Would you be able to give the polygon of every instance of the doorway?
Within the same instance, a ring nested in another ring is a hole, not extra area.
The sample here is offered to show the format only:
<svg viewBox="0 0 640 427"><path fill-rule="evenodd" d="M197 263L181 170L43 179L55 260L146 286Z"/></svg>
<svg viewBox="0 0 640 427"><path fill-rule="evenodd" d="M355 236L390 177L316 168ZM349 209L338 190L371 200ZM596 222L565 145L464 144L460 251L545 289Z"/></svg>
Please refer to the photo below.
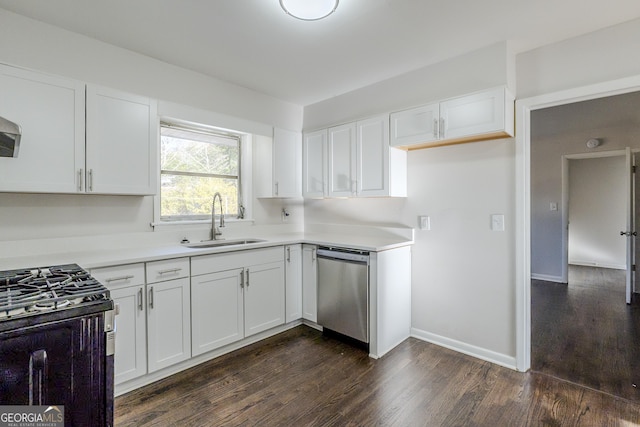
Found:
<svg viewBox="0 0 640 427"><path fill-rule="evenodd" d="M517 289L517 310L518 330L516 335L517 341L517 357L518 369L525 371L531 367L532 298L535 294L538 278L534 277L534 284L530 284L534 265L540 262L535 251L535 238L532 234L532 225L536 220L535 203L531 191L536 185L532 172L532 162L535 156L535 148L532 144L532 136L535 132L532 121L532 114L536 111L552 107L563 106L582 101L599 100L606 97L629 93L640 89L640 76L634 85L629 86L629 82L614 82L609 85L610 90L603 90L603 86L585 88L578 90L518 101L518 122L517 139L522 145L518 144L517 163L518 184L522 190L522 195L516 194L519 213L517 244L522 250L518 255L517 270L519 285ZM558 262L559 267L542 279L554 279L549 281L566 293L567 285L561 285L563 276L561 266ZM558 218L554 218L559 225L556 231L551 231L549 235L562 235L562 221ZM607 322L592 312L591 322ZM623 332L615 330L608 332L608 336L616 338ZM630 322L627 330L640 329L640 324ZM585 276L585 269L594 269L593 274L597 275L597 267L582 267L583 271L579 275ZM626 346L633 350L637 360L640 349L633 345ZM580 120L582 126L591 124L588 119ZM579 361L584 362L588 360L582 351ZM625 141L623 146L614 146L610 144L609 148L620 149L627 145ZM628 317L633 315L633 308L629 307ZM550 203L547 199L545 209L550 210ZM597 360L592 368L599 369ZM593 384L593 388L600 388L599 384ZM579 144L584 144L587 139L582 139ZM639 102L633 110L638 111ZM589 326L584 326L585 330L589 330ZM549 328L556 331L560 328ZM564 343L570 346L570 341ZM583 285L589 281L582 281ZM562 257L549 257L557 259Z"/></svg>

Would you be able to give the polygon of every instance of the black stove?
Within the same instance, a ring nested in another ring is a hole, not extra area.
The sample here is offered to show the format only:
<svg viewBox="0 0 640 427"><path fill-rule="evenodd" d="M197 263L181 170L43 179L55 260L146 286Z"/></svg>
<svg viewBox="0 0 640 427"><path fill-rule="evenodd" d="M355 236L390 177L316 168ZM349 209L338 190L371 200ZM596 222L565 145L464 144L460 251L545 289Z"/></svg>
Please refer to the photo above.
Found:
<svg viewBox="0 0 640 427"><path fill-rule="evenodd" d="M35 322L40 323L44 320L31 317L35 316L44 316L49 320L53 320L101 311L111 310L111 301L109 291L86 271L76 264L69 264L57 266L19 269L4 271L0 271L0 331L26 326ZM15 321L21 324L16 325Z"/></svg>
<svg viewBox="0 0 640 427"><path fill-rule="evenodd" d="M78 426L113 427L113 417L114 310L114 306L107 288L75 263L57 266L0 271L0 374L0 413L4 405L50 405L64 407L64 426Z"/></svg>

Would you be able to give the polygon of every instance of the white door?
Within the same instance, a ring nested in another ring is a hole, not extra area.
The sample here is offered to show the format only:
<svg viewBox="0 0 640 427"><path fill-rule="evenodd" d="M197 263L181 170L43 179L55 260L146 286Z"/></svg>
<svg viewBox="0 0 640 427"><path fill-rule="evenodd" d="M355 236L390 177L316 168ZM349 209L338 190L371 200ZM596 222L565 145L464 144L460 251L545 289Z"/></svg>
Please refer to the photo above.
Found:
<svg viewBox="0 0 640 427"><path fill-rule="evenodd" d="M147 286L148 342L148 360L149 372L152 372L191 358L190 293L190 283L188 277L154 284Z"/></svg>
<svg viewBox="0 0 640 427"><path fill-rule="evenodd" d="M357 163L356 167L357 173L357 192L358 196L389 196L389 123L388 116L383 116L357 122Z"/></svg>
<svg viewBox="0 0 640 427"><path fill-rule="evenodd" d="M110 290L111 296L120 309L116 319L116 338L114 363L115 367L115 383L118 384L146 374L147 368L145 311L145 298L144 285L128 287Z"/></svg>
<svg viewBox="0 0 640 427"><path fill-rule="evenodd" d="M244 335L243 293L242 289L244 272L243 268L196 276L191 278L192 330L192 355L196 356L242 339Z"/></svg>
<svg viewBox="0 0 640 427"><path fill-rule="evenodd" d="M328 133L328 173L329 197L350 197L356 194L356 122L329 128Z"/></svg>
<svg viewBox="0 0 640 427"><path fill-rule="evenodd" d="M326 192L325 188L326 184L326 152L327 130L323 129L318 131L310 133L304 135L303 146L303 196L306 198L322 198Z"/></svg>
<svg viewBox="0 0 640 427"><path fill-rule="evenodd" d="M626 147L626 154L627 186L627 213L626 230L619 233L626 236L626 287L625 296L627 305L631 303L633 282L633 266L635 258L634 253L634 242L636 233L634 227L635 208L634 205L634 184L635 178L633 170L634 157L629 147Z"/></svg>
<svg viewBox="0 0 640 427"><path fill-rule="evenodd" d="M86 187L89 193L153 195L156 191L156 155L158 143L157 138L158 121L157 116L157 104L154 100L109 89L88 85L86 107L86 166L87 170Z"/></svg>
<svg viewBox="0 0 640 427"><path fill-rule="evenodd" d="M276 197L301 197L301 182L302 178L301 169L302 142L300 133L282 129L274 128L273 145L273 195Z"/></svg>
<svg viewBox="0 0 640 427"><path fill-rule="evenodd" d="M633 242L632 249L634 254L633 258L634 267L632 268L633 272L633 278L632 283L631 296L639 291L640 287L638 283L640 279L640 274L636 273L636 269L640 268L640 252L638 244L637 228L638 220L640 217L640 173L638 173L637 168L640 163L640 153L633 153L634 161L632 170L634 195L633 196L633 212L634 230L636 233L633 237Z"/></svg>
<svg viewBox="0 0 640 427"><path fill-rule="evenodd" d="M285 323L285 294L284 267L282 262L271 263L247 267L245 271L244 301L245 321L245 337L261 332Z"/></svg>
<svg viewBox="0 0 640 427"><path fill-rule="evenodd" d="M15 192L69 193L84 191L83 171L85 166L84 154L84 84L78 82L7 66L0 65L0 116L16 123L22 127L22 136L17 157L0 157L0 191Z"/></svg>

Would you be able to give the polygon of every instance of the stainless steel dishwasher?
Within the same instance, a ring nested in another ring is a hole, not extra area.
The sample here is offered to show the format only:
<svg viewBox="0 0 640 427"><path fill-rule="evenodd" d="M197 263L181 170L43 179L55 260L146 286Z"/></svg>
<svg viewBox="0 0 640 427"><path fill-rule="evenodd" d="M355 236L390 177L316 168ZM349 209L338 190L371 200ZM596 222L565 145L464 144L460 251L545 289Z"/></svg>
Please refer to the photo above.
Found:
<svg viewBox="0 0 640 427"><path fill-rule="evenodd" d="M363 343L369 344L369 253L337 248L319 247L317 252L318 270L317 302L318 306L317 316L318 324L324 328L351 338Z"/></svg>

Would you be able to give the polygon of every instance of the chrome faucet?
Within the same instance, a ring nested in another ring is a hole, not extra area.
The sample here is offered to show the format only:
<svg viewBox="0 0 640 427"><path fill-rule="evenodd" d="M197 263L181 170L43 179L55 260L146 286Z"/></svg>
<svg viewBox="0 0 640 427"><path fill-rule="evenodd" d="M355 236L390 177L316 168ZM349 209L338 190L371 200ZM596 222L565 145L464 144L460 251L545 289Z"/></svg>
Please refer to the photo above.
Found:
<svg viewBox="0 0 640 427"><path fill-rule="evenodd" d="M210 240L218 240L218 236L222 235L220 228L224 227L224 218L222 202L222 198L220 193L216 192L213 197L212 207L211 222ZM216 196L219 200L220 206L220 218L219 227L215 227L215 206Z"/></svg>

